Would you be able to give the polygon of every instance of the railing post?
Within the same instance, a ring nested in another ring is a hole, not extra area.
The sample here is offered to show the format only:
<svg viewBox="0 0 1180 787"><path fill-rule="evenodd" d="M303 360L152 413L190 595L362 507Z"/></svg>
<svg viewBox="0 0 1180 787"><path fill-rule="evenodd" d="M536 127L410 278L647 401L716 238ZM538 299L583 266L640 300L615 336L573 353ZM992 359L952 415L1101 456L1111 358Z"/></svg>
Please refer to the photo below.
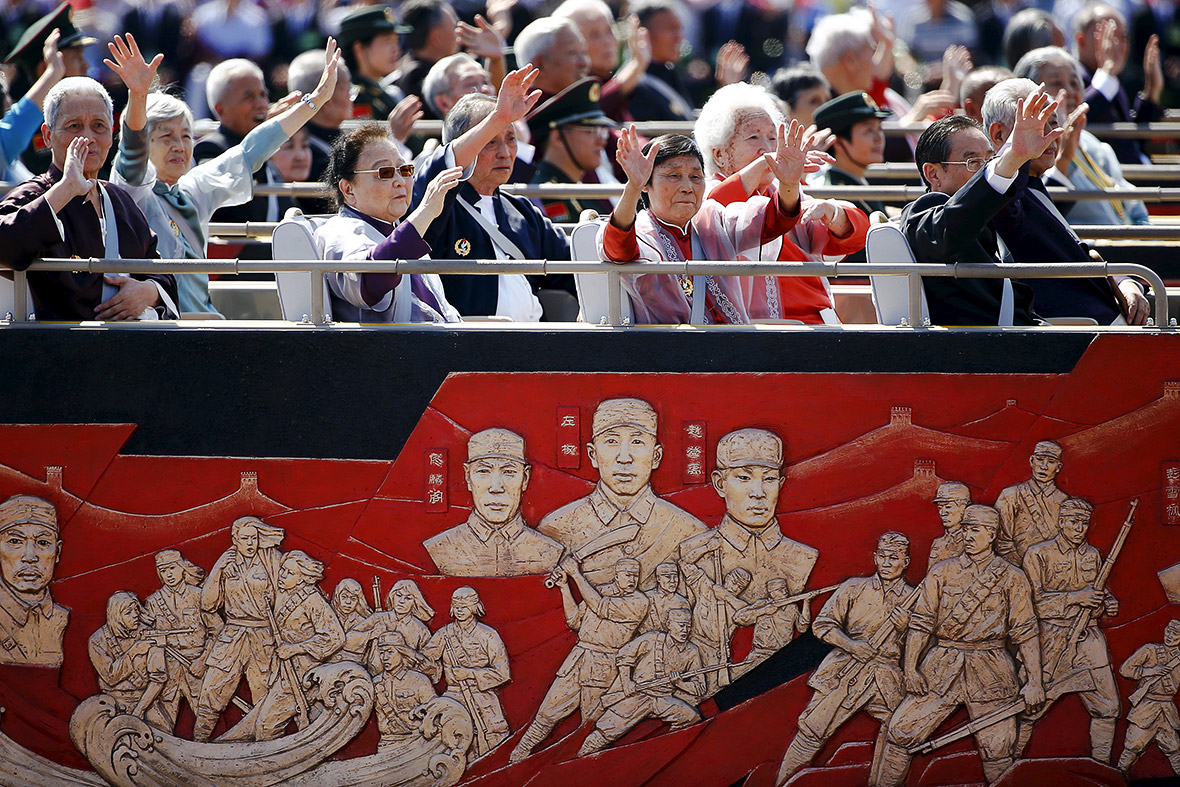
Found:
<svg viewBox="0 0 1180 787"><path fill-rule="evenodd" d="M617 270L612 270L607 272L608 314L608 319L611 326L622 326L621 275Z"/></svg>
<svg viewBox="0 0 1180 787"><path fill-rule="evenodd" d="M907 274L908 286L908 316L910 327L918 327L922 325L921 312L921 304L923 291L922 280L921 276L916 273Z"/></svg>
<svg viewBox="0 0 1180 787"><path fill-rule="evenodd" d="M16 322L24 322L28 321L29 308L28 299L27 273L22 270L16 270L14 274L13 285L14 283L14 309L13 320Z"/></svg>
<svg viewBox="0 0 1180 787"><path fill-rule="evenodd" d="M324 283L324 275L322 270L316 269L312 269L310 276L310 300L312 313L311 316L312 322L317 325L325 325Z"/></svg>

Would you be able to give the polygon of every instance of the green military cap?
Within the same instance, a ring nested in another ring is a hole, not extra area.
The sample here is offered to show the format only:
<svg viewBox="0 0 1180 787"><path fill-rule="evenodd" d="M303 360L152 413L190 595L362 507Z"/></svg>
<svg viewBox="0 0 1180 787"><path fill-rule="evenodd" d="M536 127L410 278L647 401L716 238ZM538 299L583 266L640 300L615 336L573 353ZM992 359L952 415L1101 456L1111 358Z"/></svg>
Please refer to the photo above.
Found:
<svg viewBox="0 0 1180 787"><path fill-rule="evenodd" d="M340 47L347 49L357 42L370 39L381 33L392 32L402 34L410 32L410 27L398 24L391 8L385 4L375 6L365 6L351 12L343 18L337 40Z"/></svg>
<svg viewBox="0 0 1180 787"><path fill-rule="evenodd" d="M837 134L845 131L857 123L874 118L884 119L893 115L890 111L879 107L868 93L857 91L844 94L828 101L819 107L813 115L813 122L819 128L826 128Z"/></svg>
<svg viewBox="0 0 1180 787"><path fill-rule="evenodd" d="M61 35L57 50L83 46L97 42L97 39L82 32L75 27L72 20L72 10L68 2L64 2L53 11L38 20L25 31L5 60L6 63L17 63L31 67L42 60L44 43L54 29L60 29Z"/></svg>
<svg viewBox="0 0 1180 787"><path fill-rule="evenodd" d="M573 124L609 127L614 128L618 125L604 114L600 106L601 84L597 78L586 77L572 84L547 100L534 110L526 120L534 139L546 138L550 130Z"/></svg>

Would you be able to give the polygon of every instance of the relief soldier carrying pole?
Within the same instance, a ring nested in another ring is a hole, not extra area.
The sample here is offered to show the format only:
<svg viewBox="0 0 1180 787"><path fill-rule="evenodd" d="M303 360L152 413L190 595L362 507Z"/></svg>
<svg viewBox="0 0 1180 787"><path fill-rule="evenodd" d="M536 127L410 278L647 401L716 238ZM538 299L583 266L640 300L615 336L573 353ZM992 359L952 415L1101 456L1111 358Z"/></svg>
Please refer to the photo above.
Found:
<svg viewBox="0 0 1180 787"><path fill-rule="evenodd" d="M714 582L694 561L699 559L693 550L685 553L684 574L693 602L693 641L712 663L729 664L731 659L731 641L737 626L735 614L747 606L740 596L751 583L751 573L739 565L726 573L722 582ZM708 676L706 682L708 690L711 694L731 682L730 668L726 667ZM717 542L702 542L696 549L707 550L717 560L720 546Z"/></svg>
<svg viewBox="0 0 1180 787"><path fill-rule="evenodd" d="M1121 665L1120 672L1125 678L1140 681L1140 685L1130 697L1130 708L1127 718L1128 725L1123 750L1118 763L1119 769L1127 773L1141 755L1154 740L1167 758L1175 775L1180 776L1180 717L1175 702L1175 696L1180 686L1180 620L1170 620L1165 629L1163 643L1149 643L1142 646Z"/></svg>
<svg viewBox="0 0 1180 787"><path fill-rule="evenodd" d="M794 596L789 596L785 578L772 578L767 584L767 596L737 611L734 615L734 623L738 626L754 626L751 650L745 659L734 667L733 674L735 679L749 671L793 640L796 633L805 633L811 625L810 600L816 596L836 590L839 584Z"/></svg>

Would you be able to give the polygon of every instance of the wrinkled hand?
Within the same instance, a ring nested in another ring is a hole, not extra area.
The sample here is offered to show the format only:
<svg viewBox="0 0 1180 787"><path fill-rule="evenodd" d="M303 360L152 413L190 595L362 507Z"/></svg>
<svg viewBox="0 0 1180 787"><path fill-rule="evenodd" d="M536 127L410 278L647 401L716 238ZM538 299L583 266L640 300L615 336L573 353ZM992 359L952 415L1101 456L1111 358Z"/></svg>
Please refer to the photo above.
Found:
<svg viewBox="0 0 1180 787"><path fill-rule="evenodd" d="M494 113L501 122L509 124L525 117L541 97L541 91L531 89L540 71L529 63L521 68L508 73L501 84Z"/></svg>
<svg viewBox="0 0 1180 787"><path fill-rule="evenodd" d="M1043 686L1039 683L1028 683L1021 690L1021 695L1025 702L1026 706L1029 710L1035 710L1045 703L1045 696Z"/></svg>
<svg viewBox="0 0 1180 787"><path fill-rule="evenodd" d="M58 44L61 38L61 29L55 28L47 38L43 47L43 61L46 66L46 71L54 81L59 81L65 74L64 58L58 50Z"/></svg>
<svg viewBox="0 0 1180 787"><path fill-rule="evenodd" d="M323 104L333 96L338 79L338 67L340 55L336 40L329 36L325 48L325 66L320 79L316 87L312 92L310 97L317 108L322 108Z"/></svg>
<svg viewBox="0 0 1180 787"><path fill-rule="evenodd" d="M299 91L292 91L268 108L267 119L271 119L283 113L292 107L295 103L299 101L301 95Z"/></svg>
<svg viewBox="0 0 1180 787"><path fill-rule="evenodd" d="M820 152L827 151L834 143L837 137L829 128L819 129L812 123L804 132L810 139L808 147L809 152Z"/></svg>
<svg viewBox="0 0 1180 787"><path fill-rule="evenodd" d="M791 119L789 127L780 123L777 129L777 147L773 154L764 154L765 159L780 184L798 183L802 178L807 160L807 153L812 137L805 134L805 129L797 120Z"/></svg>
<svg viewBox="0 0 1180 787"><path fill-rule="evenodd" d="M1080 140L1087 123L1088 104L1083 102L1066 119L1063 125L1064 131L1058 150L1057 167L1062 173L1068 173L1069 164L1074 159L1080 144ZM1060 91L1056 99L1060 104L1064 99L1064 91Z"/></svg>
<svg viewBox="0 0 1180 787"><path fill-rule="evenodd" d="M136 320L146 309L156 306L160 300L160 293L155 284L149 281L142 281L123 276L107 274L103 277L106 283L119 287L119 292L96 307L96 319L104 321L123 321Z"/></svg>
<svg viewBox="0 0 1180 787"><path fill-rule="evenodd" d="M1143 65L1144 73L1144 82L1143 93L1151 101L1158 104L1163 89L1164 81L1159 45L1158 35L1153 34L1149 39L1144 55Z"/></svg>
<svg viewBox="0 0 1180 787"><path fill-rule="evenodd" d="M1013 156L1022 163L1036 159L1059 137L1064 133L1064 128L1058 127L1045 134L1045 126L1056 110L1059 103L1053 100L1044 92L1042 84L1040 89L1026 98L1018 101L1014 126L1008 141Z"/></svg>
<svg viewBox="0 0 1180 787"><path fill-rule="evenodd" d="M60 182L72 197L87 195L95 185L95 180L85 178L84 165L92 142L84 137L77 137L72 140L67 148L63 170L63 175Z"/></svg>
<svg viewBox="0 0 1180 787"><path fill-rule="evenodd" d="M812 199L805 204L799 222L810 221L819 221L826 227L830 227L838 218L843 211L836 203L830 200Z"/></svg>
<svg viewBox="0 0 1180 787"><path fill-rule="evenodd" d="M928 693L929 689L926 680L919 670L915 670L911 672L907 670L904 676L905 689L907 693L923 696Z"/></svg>
<svg viewBox="0 0 1180 787"><path fill-rule="evenodd" d="M715 79L720 86L725 86L743 81L746 77L750 60L743 46L735 41L729 41L720 48L717 58L715 73Z"/></svg>
<svg viewBox="0 0 1180 787"><path fill-rule="evenodd" d="M493 59L502 57L506 42L494 25L481 15L475 17L476 27L460 20L457 27L457 33L460 45L468 52L477 56Z"/></svg>
<svg viewBox="0 0 1180 787"><path fill-rule="evenodd" d="M658 143L652 145L648 153L644 154L633 124L620 132L616 154L616 160L626 175L628 184L641 188L647 185L651 178L655 160L659 147Z"/></svg>
<svg viewBox="0 0 1180 787"><path fill-rule="evenodd" d="M405 143L412 131L414 124L424 116L422 101L417 96L409 95L397 103L387 119L391 134L400 141Z"/></svg>
<svg viewBox="0 0 1180 787"><path fill-rule="evenodd" d="M126 39L116 34L113 42L107 44L114 60L104 59L104 63L120 77L130 93L145 96L150 90L158 69L165 57L161 54L157 54L150 63L145 60L133 35L127 32Z"/></svg>
<svg viewBox="0 0 1180 787"><path fill-rule="evenodd" d="M958 101L957 96L946 90L940 89L921 94L916 99L908 115L909 119L913 122L921 122L931 117L940 118L952 113L957 105Z"/></svg>
<svg viewBox="0 0 1180 787"><path fill-rule="evenodd" d="M645 71L651 61L651 48L649 31L640 25L637 17L633 15L628 20L628 46L633 60Z"/></svg>
<svg viewBox="0 0 1180 787"><path fill-rule="evenodd" d="M960 45L952 45L945 50L942 62L942 80L940 88L956 98L956 104L960 91L962 81L973 68L973 63L968 49Z"/></svg>
<svg viewBox="0 0 1180 787"><path fill-rule="evenodd" d="M415 226L419 233L424 235L429 226L442 212L447 194L460 184L463 171L459 166L443 170L428 183L419 204L407 220Z"/></svg>
<svg viewBox="0 0 1180 787"><path fill-rule="evenodd" d="M1145 325L1150 313L1150 303L1146 297L1134 281L1127 279L1119 283L1118 290L1124 305L1127 317L1127 322L1132 325Z"/></svg>

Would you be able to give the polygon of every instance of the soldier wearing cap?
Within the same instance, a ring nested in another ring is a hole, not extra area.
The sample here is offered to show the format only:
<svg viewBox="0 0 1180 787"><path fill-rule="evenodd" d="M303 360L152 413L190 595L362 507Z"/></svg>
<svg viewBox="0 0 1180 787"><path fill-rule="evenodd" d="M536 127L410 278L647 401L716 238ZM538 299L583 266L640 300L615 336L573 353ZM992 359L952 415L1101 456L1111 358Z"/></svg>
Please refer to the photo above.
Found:
<svg viewBox="0 0 1180 787"><path fill-rule="evenodd" d="M953 558L962 554L964 541L961 526L963 513L971 503L969 488L964 484L957 482L946 482L939 485L933 501L937 508L939 517L945 533L936 538L931 545L928 567L942 560Z"/></svg>
<svg viewBox="0 0 1180 787"><path fill-rule="evenodd" d="M791 594L803 591L819 554L815 548L784 536L777 522L776 509L785 478L783 471L783 441L775 433L761 429L741 429L721 437L716 450L717 467L712 474L713 489L725 501L726 514L718 526L680 544L680 561L687 577L687 566L697 564L713 582L718 582L734 568L741 567L750 572L753 581L740 593L743 600L753 603L773 578L785 578Z"/></svg>
<svg viewBox="0 0 1180 787"><path fill-rule="evenodd" d="M581 549L581 570L592 583L601 584L609 581L615 563L622 557L636 558L640 564L639 589L650 590L655 586L655 566L674 558L681 541L706 531L705 525L694 516L657 496L651 487L651 475L661 462L664 452L657 435L657 414L649 403L632 397L601 401L593 416L591 442L587 444L587 453L593 467L599 471L600 478L592 493L545 515L538 527L539 531L563 544L576 555Z"/></svg>
<svg viewBox="0 0 1180 787"><path fill-rule="evenodd" d="M912 759L909 749L922 743L963 704L972 719L1023 698L1030 711L1044 703L1039 636L1030 585L1025 573L994 553L993 546L999 526L999 514L989 506L971 505L963 515L965 554L933 565L922 584L910 618L903 659L905 696L891 717L879 752L875 752L870 784L891 787L903 784ZM992 783L1015 761L1016 721L1010 716L974 733L987 782ZM1020 686L1015 662L1009 649L1018 650L1027 675L1024 687Z"/></svg>
<svg viewBox="0 0 1180 787"><path fill-rule="evenodd" d="M609 130L617 125L605 115L600 107L601 85L597 78L587 77L574 83L552 97L533 112L528 121L534 145L545 150L532 180L533 184L556 183L569 184L587 182L587 175L598 168L609 138ZM608 199L542 199L546 215L554 222L577 222L583 210L592 209L603 215L608 215L612 207Z"/></svg>
<svg viewBox="0 0 1180 787"><path fill-rule="evenodd" d="M1107 590L1097 590L1094 586L1102 565L1099 551L1086 541L1093 506L1082 498L1070 498L1061 503L1058 520L1059 533L1055 538L1032 545L1024 556L1023 567L1031 584L1042 649L1042 663L1047 688L1081 672L1088 672L1092 688L1077 693L1090 718L1091 757L1105 764L1111 761L1117 719L1120 712L1120 701L1106 640L1098 624L1098 617L1118 615L1119 601ZM1016 752L1020 753L1031 736L1035 722L1047 712L1050 704L1046 703L1042 710L1021 718ZM1070 643L1070 633L1076 620L1083 613L1087 615L1088 623L1082 631L1082 639Z"/></svg>
<svg viewBox="0 0 1180 787"><path fill-rule="evenodd" d="M62 543L55 509L49 502L33 496L17 495L0 504L0 663L8 663L59 666L63 661L62 638L70 614L67 609L54 603L49 586L54 577L54 568L59 559Z"/></svg>
<svg viewBox="0 0 1180 787"><path fill-rule="evenodd" d="M681 578L678 565L673 561L668 561L659 564L655 569L656 587L645 594L649 600L649 610L639 629L640 635L653 631L667 631L670 611L674 609L692 610L687 598L679 592Z"/></svg>
<svg viewBox="0 0 1180 787"><path fill-rule="evenodd" d="M343 18L337 40L357 91L353 103L354 116L385 120L405 94L394 85L384 86L382 80L395 71L401 54L400 35L408 29L397 24L392 10L388 5L362 5Z"/></svg>
<svg viewBox="0 0 1180 787"><path fill-rule="evenodd" d="M381 672L373 677L374 697L374 708L379 734L378 751L394 747L421 735L421 722L413 717L414 710L437 696L430 680L422 673L406 667L413 657L411 649L406 645L404 637L398 631L385 631L376 638L375 644Z"/></svg>
<svg viewBox="0 0 1180 787"><path fill-rule="evenodd" d="M442 574L453 576L511 576L548 573L555 568L563 550L562 545L526 525L521 512L522 495L528 486L531 469L525 458L523 437L504 429L488 429L473 435L468 442L468 458L464 466L465 478L475 504L467 521L426 540L424 545Z"/></svg>
<svg viewBox="0 0 1180 787"><path fill-rule="evenodd" d="M1058 532L1057 520L1059 507L1069 496L1056 486L1056 478L1063 466L1061 445L1048 440L1037 442L1030 457L1031 479L1006 488L998 496L995 504L1000 516L1000 531L996 545L996 551L1015 565L1020 566L1029 547L1038 542L1054 538Z"/></svg>
<svg viewBox="0 0 1180 787"><path fill-rule="evenodd" d="M882 120L893 115L889 110L880 108L866 92L855 91L839 96L820 106L814 113L814 122L818 128L829 128L836 137L831 151L836 162L815 177L815 184L834 186L869 186L863 175L870 164L884 162L885 138L882 128ZM853 203L866 213L885 210L884 202L864 200Z"/></svg>
<svg viewBox="0 0 1180 787"><path fill-rule="evenodd" d="M1167 758L1175 775L1180 777L1180 716L1175 703L1175 696L1180 685L1180 620L1172 619L1166 625L1162 643L1146 643L1121 665L1120 672L1126 679L1140 681L1127 716L1127 728L1123 750L1118 763L1118 768L1126 774L1154 740Z"/></svg>

